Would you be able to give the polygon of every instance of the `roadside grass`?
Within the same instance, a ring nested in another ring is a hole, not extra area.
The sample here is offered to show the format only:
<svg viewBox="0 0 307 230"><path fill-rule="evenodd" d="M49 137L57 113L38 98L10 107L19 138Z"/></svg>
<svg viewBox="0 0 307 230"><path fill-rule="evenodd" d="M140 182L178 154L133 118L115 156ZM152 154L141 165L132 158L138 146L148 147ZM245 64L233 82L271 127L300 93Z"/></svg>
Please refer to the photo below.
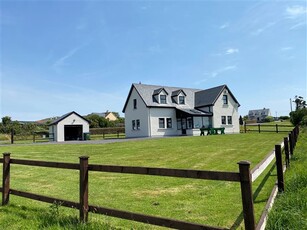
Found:
<svg viewBox="0 0 307 230"><path fill-rule="evenodd" d="M294 156L291 161L290 169L286 171L285 178L285 192L278 195L273 207L269 215L267 229L271 230L290 229L296 230L307 229L307 171L306 167L307 159L306 151L307 147L307 127L300 135L299 141L296 147Z"/></svg>
<svg viewBox="0 0 307 230"><path fill-rule="evenodd" d="M276 133L264 134L254 134L223 135L199 137L183 137L139 140L127 142L106 144L47 145L43 144L31 145L4 145L0 147L1 152L11 152L11 158L67 162L78 163L81 155L89 155L89 163L102 164L176 168L224 171L238 171L237 161L250 160L252 168L258 163L273 149L275 144L279 144L285 135ZM239 183L218 181L201 180L109 173L90 172L89 179L89 203L93 205L104 206L123 210L199 223L208 225L233 228L242 226L242 209ZM24 191L78 202L78 181L79 177L78 171L24 166L12 164L11 169L11 188ZM25 229L18 226L30 226L29 229L40 229L45 220L41 215L51 209L50 205L20 197L11 196L9 206L0 207L0 228L9 229ZM61 213L59 220L44 227L44 229L61 229L61 218L67 219L69 223L63 223L66 229L89 229L93 226L100 229L110 229L114 228L127 229L164 229L162 228L95 214L90 214L90 225L81 225L75 222L78 212L69 208L60 207ZM258 220L269 196L276 179L276 173L273 164L253 184L256 218ZM0 174L2 177L2 164ZM17 207L23 207L20 211Z"/></svg>

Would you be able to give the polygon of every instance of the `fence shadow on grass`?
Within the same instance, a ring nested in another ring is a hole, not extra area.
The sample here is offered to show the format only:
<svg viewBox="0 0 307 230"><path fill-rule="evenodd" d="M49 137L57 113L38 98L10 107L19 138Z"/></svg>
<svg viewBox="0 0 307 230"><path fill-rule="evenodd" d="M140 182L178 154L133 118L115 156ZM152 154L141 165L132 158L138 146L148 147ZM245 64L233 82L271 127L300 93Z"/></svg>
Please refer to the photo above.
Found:
<svg viewBox="0 0 307 230"><path fill-rule="evenodd" d="M256 200L259 195L265 184L269 178L271 176L275 176L272 173L274 170L276 166L274 163L272 166L265 176L262 180L261 182L255 191L253 195L254 204L255 203L259 203L268 201L266 200L262 200L256 201ZM243 215L243 211L241 211L241 212L237 218L234 223L230 228L230 230L233 230L238 229L239 225L240 226L244 219Z"/></svg>

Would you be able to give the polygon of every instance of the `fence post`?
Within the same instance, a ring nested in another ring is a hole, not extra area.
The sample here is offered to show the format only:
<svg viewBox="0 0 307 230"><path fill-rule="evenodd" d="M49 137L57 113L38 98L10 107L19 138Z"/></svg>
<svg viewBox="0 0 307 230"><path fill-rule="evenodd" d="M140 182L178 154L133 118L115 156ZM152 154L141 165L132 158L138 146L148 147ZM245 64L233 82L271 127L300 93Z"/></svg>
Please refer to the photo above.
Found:
<svg viewBox="0 0 307 230"><path fill-rule="evenodd" d="M278 188L279 192L283 192L284 190L284 182L283 171L282 156L281 145L275 145L275 152L276 162L277 172Z"/></svg>
<svg viewBox="0 0 307 230"><path fill-rule="evenodd" d="M258 131L260 134L260 124L258 124Z"/></svg>
<svg viewBox="0 0 307 230"><path fill-rule="evenodd" d="M284 137L284 145L285 153L286 165L287 169L290 165L290 161L289 150L288 138L286 137Z"/></svg>
<svg viewBox="0 0 307 230"><path fill-rule="evenodd" d="M80 213L80 222L87 222L88 220L88 208L89 210L88 203L88 158L90 157L86 156L81 156L80 159L80 205L79 209Z"/></svg>
<svg viewBox="0 0 307 230"><path fill-rule="evenodd" d="M276 133L278 133L278 124L276 124Z"/></svg>
<svg viewBox="0 0 307 230"><path fill-rule="evenodd" d="M244 123L244 132L246 133L247 132L246 127L246 120Z"/></svg>
<svg viewBox="0 0 307 230"><path fill-rule="evenodd" d="M2 196L2 205L7 205L9 201L10 183L10 153L3 153L3 178L2 189L3 187Z"/></svg>
<svg viewBox="0 0 307 230"><path fill-rule="evenodd" d="M238 161L239 167L240 177L241 191L243 210L244 222L246 230L254 230L255 228L255 222L254 209L253 202L252 183L250 169L250 162L246 161L240 161L239 163Z"/></svg>
<svg viewBox="0 0 307 230"><path fill-rule="evenodd" d="M290 154L293 155L293 145L292 132L290 132L288 136L289 138L289 144L290 150Z"/></svg>

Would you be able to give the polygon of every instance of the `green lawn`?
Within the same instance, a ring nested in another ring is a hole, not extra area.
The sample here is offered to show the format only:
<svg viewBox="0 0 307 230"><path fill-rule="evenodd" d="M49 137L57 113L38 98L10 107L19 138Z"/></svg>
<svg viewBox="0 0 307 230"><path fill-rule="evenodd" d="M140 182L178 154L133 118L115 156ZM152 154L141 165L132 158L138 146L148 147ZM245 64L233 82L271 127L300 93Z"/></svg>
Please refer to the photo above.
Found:
<svg viewBox="0 0 307 230"><path fill-rule="evenodd" d="M281 142L285 134L273 134L255 133L253 134L223 135L199 137L183 137L141 140L119 143L108 144L46 145L5 145L0 147L0 152L11 152L11 158L17 158L78 163L81 155L89 155L89 163L140 166L176 168L228 171L238 171L237 161L246 160L252 161L252 168L263 159L265 155L273 149L275 145ZM108 173L90 172L89 179L89 204L98 205L130 211L210 225L230 228L236 221L240 224L242 208L239 183L148 176ZM61 207L59 218L54 217L58 207L49 208L50 205L11 195L10 206L0 208L0 229L26 229L25 225L30 229L60 229L64 227L70 229L109 229L113 227L127 229L160 229L159 227L151 226L104 216L90 214L90 225L85 226L76 224L77 211ZM78 171L13 165L11 165L11 188L15 189L78 202ZM256 217L258 220L276 179L274 168L269 167L253 184Z"/></svg>
<svg viewBox="0 0 307 230"><path fill-rule="evenodd" d="M254 124L247 124L246 127L247 132L258 132L259 130L258 124L259 126L260 124L260 132L276 132L276 124L278 127L278 132L284 132L285 134L285 135L293 129L293 125L288 121L285 121L281 122L273 122ZM241 133L245 132L244 125L241 125L240 128Z"/></svg>

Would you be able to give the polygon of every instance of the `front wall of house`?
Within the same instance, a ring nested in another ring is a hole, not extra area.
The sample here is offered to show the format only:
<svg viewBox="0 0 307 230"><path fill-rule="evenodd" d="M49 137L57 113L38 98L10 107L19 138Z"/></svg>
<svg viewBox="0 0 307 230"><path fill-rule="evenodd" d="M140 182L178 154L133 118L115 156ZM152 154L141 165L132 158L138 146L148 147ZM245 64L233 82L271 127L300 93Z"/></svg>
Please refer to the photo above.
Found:
<svg viewBox="0 0 307 230"><path fill-rule="evenodd" d="M127 138L136 137L146 137L150 136L149 129L149 110L142 99L139 95L137 91L133 88L128 102L126 106L125 113L125 133ZM139 128L135 127L133 130L132 124L134 120L135 122L135 126L138 119L140 123L140 124ZM136 110L134 107L134 100L135 98L137 103Z"/></svg>
<svg viewBox="0 0 307 230"><path fill-rule="evenodd" d="M56 131L57 135L55 137L55 141L61 142L59 141L65 141L64 134L64 126L67 125L82 125L82 132L84 133L89 132L89 123L85 120L73 113L74 114L72 114L59 122L56 127Z"/></svg>
<svg viewBox="0 0 307 230"><path fill-rule="evenodd" d="M175 108L150 108L150 112L149 117L150 115L151 132L151 136L157 136L155 137L162 136L168 136L179 135L181 132L181 130L177 130L176 112ZM159 125L159 119L164 119L165 128L160 128ZM167 128L167 119L170 118L171 120L171 128Z"/></svg>
<svg viewBox="0 0 307 230"><path fill-rule="evenodd" d="M239 133L240 129L239 124L238 105L233 99L231 95L227 92L226 93L223 91L217 100L213 107L213 118L212 125L214 128L225 127L225 133ZM227 95L228 97L228 104L226 105L223 104L223 95ZM228 118L227 120L228 115L232 117L232 124L228 124ZM226 116L226 124L222 124L222 116Z"/></svg>

